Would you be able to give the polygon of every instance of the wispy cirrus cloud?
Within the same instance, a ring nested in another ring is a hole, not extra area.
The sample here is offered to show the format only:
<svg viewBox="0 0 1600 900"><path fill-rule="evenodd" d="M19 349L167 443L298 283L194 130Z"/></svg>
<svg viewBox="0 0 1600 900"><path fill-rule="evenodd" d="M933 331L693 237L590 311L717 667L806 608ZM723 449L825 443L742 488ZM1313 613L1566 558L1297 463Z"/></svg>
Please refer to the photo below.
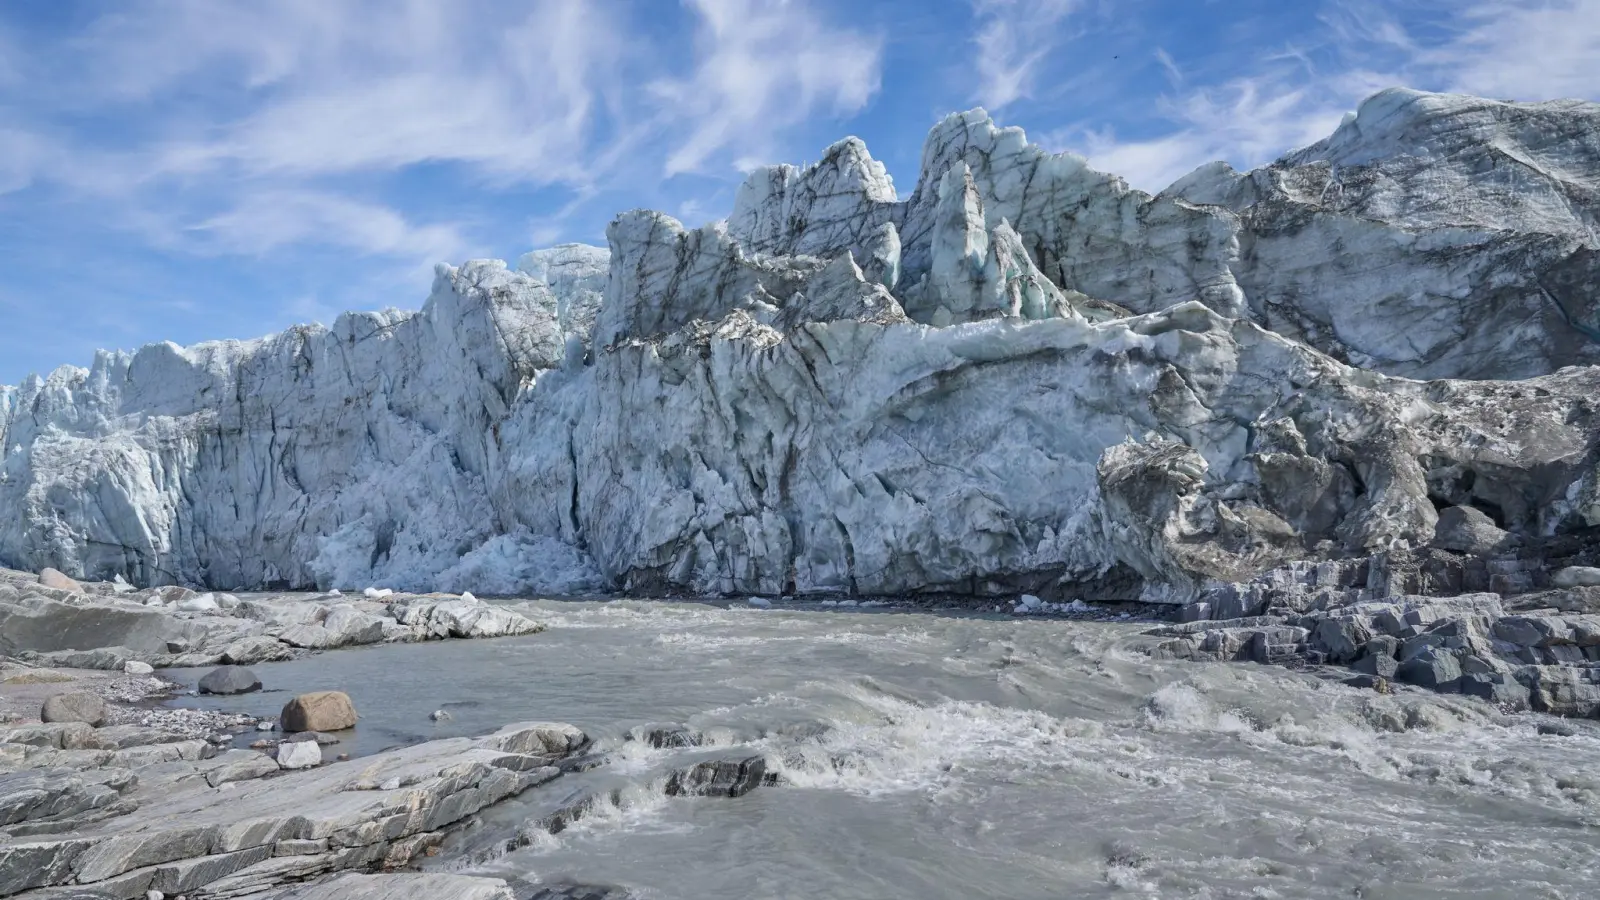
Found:
<svg viewBox="0 0 1600 900"><path fill-rule="evenodd" d="M1334 0L1320 7L1314 29L1279 35L1275 44L1255 48L1248 65L1211 66L1198 75L1183 71L1168 52L1157 47L1149 56L1167 75L1167 86L1149 103L1157 121L1136 138L1123 137L1115 128L1085 120L1042 135L1048 146L1084 153L1096 168L1119 174L1145 190L1160 190L1204 162L1220 158L1240 168L1254 167L1326 136L1349 110L1376 91L1397 85L1510 99L1600 98L1600 0L1474 0L1463 7L1427 0L1382 5L1365 0ZM1220 70L1226 78L1206 77Z"/></svg>
<svg viewBox="0 0 1600 900"><path fill-rule="evenodd" d="M667 116L688 118L693 124L664 162L667 176L699 170L716 151L731 150L736 154L735 164L746 169L755 161L768 162L773 131L797 124L822 111L845 116L862 109L880 86L882 38L830 24L806 4L760 0L684 0L700 19L696 35L697 61L689 76L655 80L649 88Z"/></svg>
<svg viewBox="0 0 1600 900"><path fill-rule="evenodd" d="M977 82L971 98L992 111L1004 108L1031 94L1043 60L1064 41L1063 26L1068 16L1080 6L1079 0L972 0L973 14L979 26L973 39Z"/></svg>

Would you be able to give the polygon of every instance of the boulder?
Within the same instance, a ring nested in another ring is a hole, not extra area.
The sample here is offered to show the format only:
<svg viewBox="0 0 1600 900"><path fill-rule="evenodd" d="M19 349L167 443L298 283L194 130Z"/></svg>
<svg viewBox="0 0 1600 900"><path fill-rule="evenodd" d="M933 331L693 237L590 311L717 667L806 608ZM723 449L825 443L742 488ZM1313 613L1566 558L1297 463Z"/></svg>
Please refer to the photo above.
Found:
<svg viewBox="0 0 1600 900"><path fill-rule="evenodd" d="M129 660L123 664L123 670L125 674L136 676L148 676L153 674L154 669L150 664L136 660Z"/></svg>
<svg viewBox="0 0 1600 900"><path fill-rule="evenodd" d="M1500 706L1518 710L1528 709L1530 697L1529 689L1508 674L1467 674L1462 676L1459 682L1459 688L1462 694L1480 698Z"/></svg>
<svg viewBox="0 0 1600 900"><path fill-rule="evenodd" d="M258 690L262 687L261 681L250 669L233 665L226 665L214 669L201 678L198 686L200 693L206 694L229 695L246 693Z"/></svg>
<svg viewBox="0 0 1600 900"><path fill-rule="evenodd" d="M1579 566L1574 566L1561 569L1552 575L1552 583L1559 588L1567 588L1600 586L1600 568Z"/></svg>
<svg viewBox="0 0 1600 900"><path fill-rule="evenodd" d="M1312 633L1311 646L1326 653L1328 662L1338 664L1346 663L1357 659L1374 636L1368 619L1361 616L1340 616L1323 619Z"/></svg>
<svg viewBox="0 0 1600 900"><path fill-rule="evenodd" d="M322 758L320 746L315 740L310 741L286 741L279 744L276 750L276 759L280 768L287 770L310 768L321 764Z"/></svg>
<svg viewBox="0 0 1600 900"><path fill-rule="evenodd" d="M1442 510L1439 514L1432 545L1439 548L1468 554L1485 555L1505 545L1511 536L1496 525L1487 514L1472 506L1454 506Z"/></svg>
<svg viewBox="0 0 1600 900"><path fill-rule="evenodd" d="M56 569L47 567L40 571L38 578L40 584L50 588L82 593L84 589L79 582Z"/></svg>
<svg viewBox="0 0 1600 900"><path fill-rule="evenodd" d="M1458 689L1462 673L1458 658L1453 652L1437 646L1426 646L1400 663L1397 669L1397 677L1400 681L1441 692L1452 692Z"/></svg>
<svg viewBox="0 0 1600 900"><path fill-rule="evenodd" d="M319 731L338 731L353 727L359 718L348 695L338 691L323 691L300 695L285 704L280 714L280 727L286 732Z"/></svg>
<svg viewBox="0 0 1600 900"><path fill-rule="evenodd" d="M83 723L93 726L99 726L105 721L107 710L105 701L97 695L86 692L71 692L52 696L45 700L40 713L41 721L47 723Z"/></svg>

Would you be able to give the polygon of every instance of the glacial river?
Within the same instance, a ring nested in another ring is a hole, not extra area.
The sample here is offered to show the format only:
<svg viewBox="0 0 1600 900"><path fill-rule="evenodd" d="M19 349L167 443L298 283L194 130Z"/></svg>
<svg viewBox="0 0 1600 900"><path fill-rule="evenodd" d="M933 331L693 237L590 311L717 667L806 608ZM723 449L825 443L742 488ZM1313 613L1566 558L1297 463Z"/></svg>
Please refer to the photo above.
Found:
<svg viewBox="0 0 1600 900"><path fill-rule="evenodd" d="M1151 661L1142 625L855 611L725 609L707 605L620 601L609 603L539 602L524 606L551 629L526 638L381 646L253 667L272 691L224 701L191 698L184 703L274 714L290 692L335 688L349 692L364 718L342 748L360 754L437 736L486 733L515 720L549 720L576 723L613 754L599 770L565 777L485 813L481 827L450 844L428 867L538 882L568 880L624 886L636 897L691 900L1157 897L1164 898L1594 898L1600 889L1600 728L1573 722L1566 735L1540 733L1541 716L1504 717L1477 702L1417 693L1383 696L1305 674L1251 665ZM723 756L763 755L784 782L734 798L668 798L661 774L685 754L626 740L633 726L675 721L712 734ZM569 829L512 851L483 854L551 806L553 795L620 787L621 802L603 804Z"/></svg>

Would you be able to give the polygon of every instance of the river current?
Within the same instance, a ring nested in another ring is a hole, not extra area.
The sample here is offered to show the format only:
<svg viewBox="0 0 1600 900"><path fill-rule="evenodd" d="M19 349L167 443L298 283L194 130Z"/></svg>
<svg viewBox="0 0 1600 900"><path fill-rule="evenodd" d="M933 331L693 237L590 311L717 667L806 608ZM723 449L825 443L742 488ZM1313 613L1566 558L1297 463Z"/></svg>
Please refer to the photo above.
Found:
<svg viewBox="0 0 1600 900"><path fill-rule="evenodd" d="M1193 898L1593 898L1600 892L1600 728L1533 715L1505 716L1474 700L1405 691L1388 697L1311 674L1253 665L1155 661L1145 655L1147 624L805 609L762 610L647 601L541 602L518 605L551 629L525 638L378 646L253 667L270 691L238 698L187 698L184 703L273 714L291 692L338 688L351 694L363 718L341 748L359 755L434 737L485 733L517 720L563 721L580 726L611 756L597 769L564 777L486 812L479 827L447 844L427 867L517 880L618 884L638 898L832 898L836 900L1128 897ZM684 760L761 755L782 781L738 797L667 797L663 774ZM509 853L503 845L561 796L590 789L610 797L558 835L537 834ZM629 737L644 723L684 724L709 737L710 748L656 749Z"/></svg>

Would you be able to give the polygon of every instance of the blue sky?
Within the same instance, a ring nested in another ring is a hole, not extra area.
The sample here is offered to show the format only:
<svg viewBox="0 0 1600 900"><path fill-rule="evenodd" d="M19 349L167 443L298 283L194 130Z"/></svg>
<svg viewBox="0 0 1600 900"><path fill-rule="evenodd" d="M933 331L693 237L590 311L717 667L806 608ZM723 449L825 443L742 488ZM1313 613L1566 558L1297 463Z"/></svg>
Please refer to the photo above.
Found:
<svg viewBox="0 0 1600 900"><path fill-rule="evenodd" d="M1364 95L1393 84L1514 99L1600 98L1600 0L1327 0L682 0L118 0L12 0L0 5L0 354L0 384L67 363L86 365L96 347L133 348L150 341L260 336L302 321L330 322L340 309L421 306L436 262L515 255L559 241L604 242L604 226L618 210L662 208L694 226L726 215L743 171L761 162L804 162L847 133L861 136L909 194L926 130L944 113L981 105L1053 150L1072 150L1152 191L1211 158L1251 167L1326 134Z"/></svg>

